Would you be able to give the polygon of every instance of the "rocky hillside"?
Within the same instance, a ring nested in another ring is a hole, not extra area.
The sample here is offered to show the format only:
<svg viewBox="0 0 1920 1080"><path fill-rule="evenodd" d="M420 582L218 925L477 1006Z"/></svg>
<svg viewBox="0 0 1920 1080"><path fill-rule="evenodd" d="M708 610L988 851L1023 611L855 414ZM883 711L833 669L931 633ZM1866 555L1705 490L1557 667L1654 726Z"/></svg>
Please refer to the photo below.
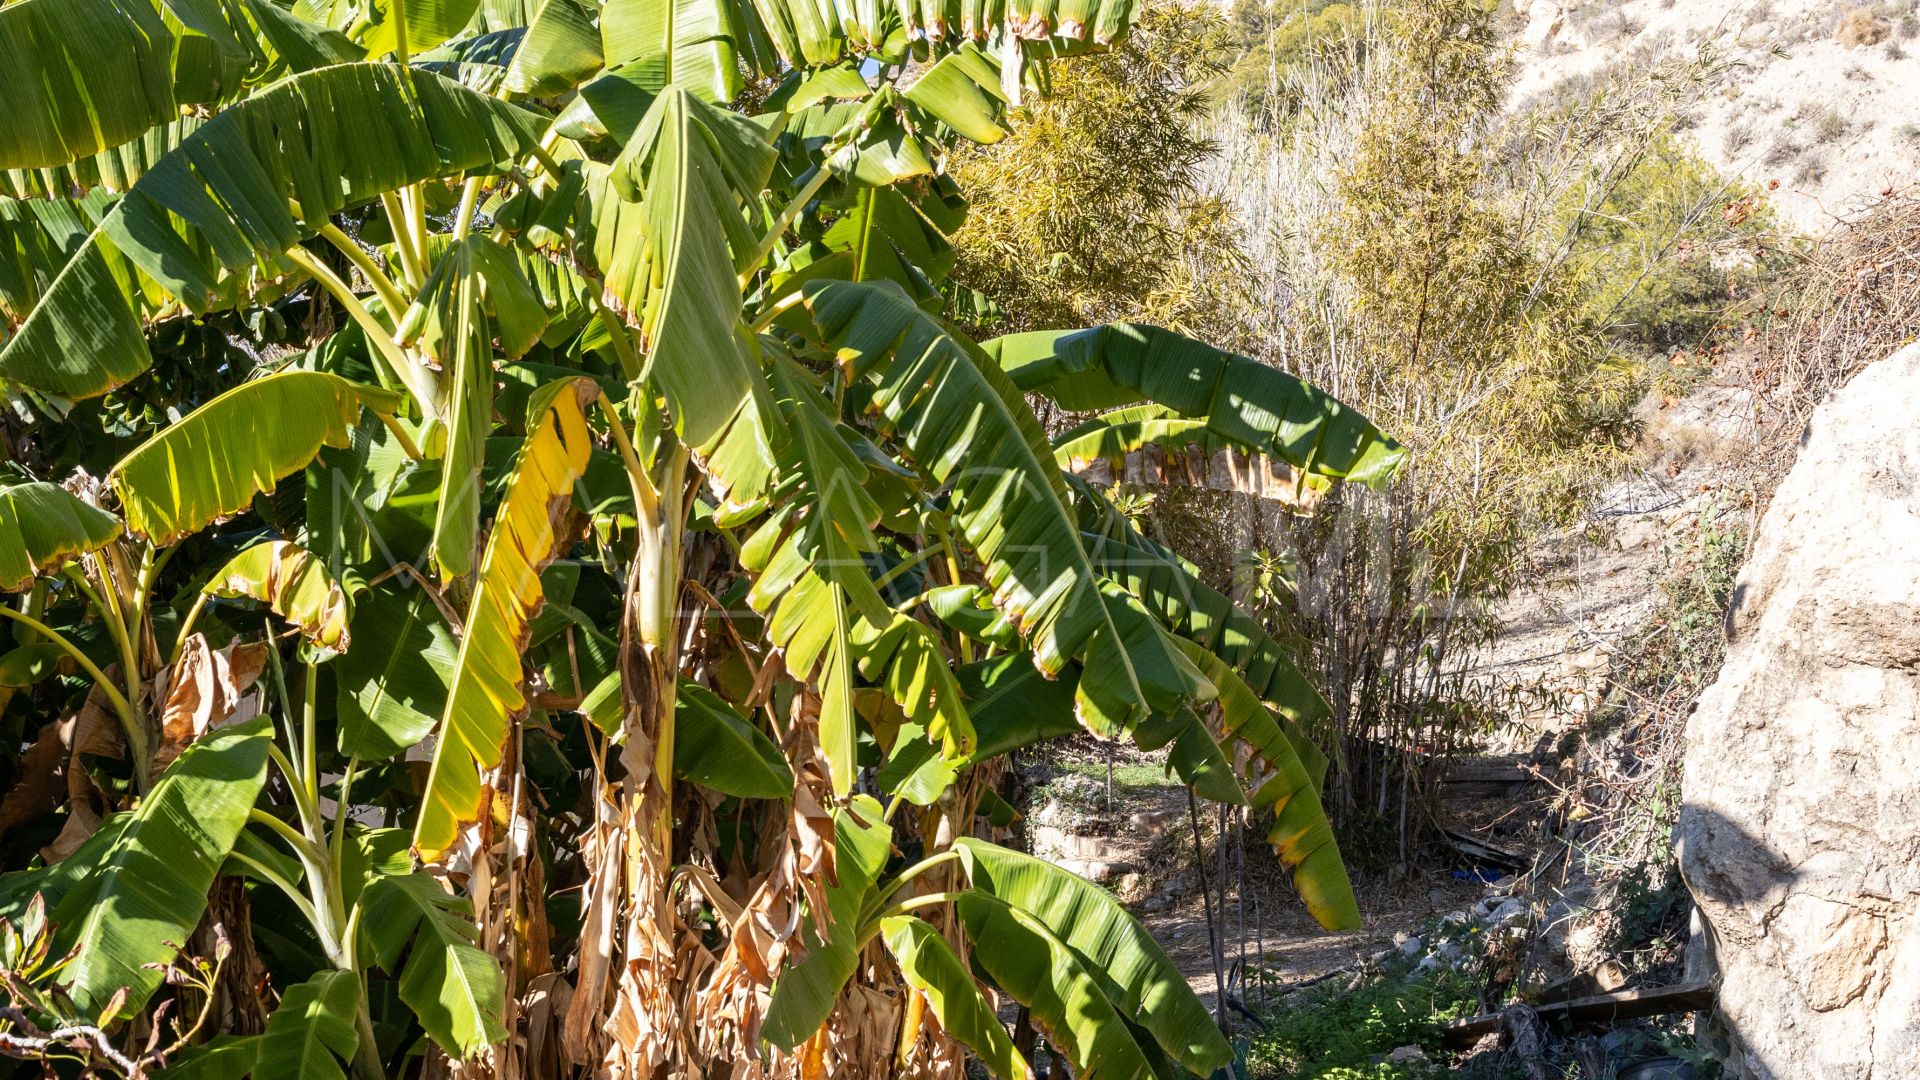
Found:
<svg viewBox="0 0 1920 1080"><path fill-rule="evenodd" d="M1865 4L1830 0L1514 0L1520 39L1517 95L1523 100L1622 63L1645 65L1674 56L1705 59L1715 73L1682 120L1685 133L1701 154L1728 174L1760 188L1777 184L1772 197L1783 218L1800 231L1816 236L1883 191L1915 182L1920 153L1920 0Z"/></svg>

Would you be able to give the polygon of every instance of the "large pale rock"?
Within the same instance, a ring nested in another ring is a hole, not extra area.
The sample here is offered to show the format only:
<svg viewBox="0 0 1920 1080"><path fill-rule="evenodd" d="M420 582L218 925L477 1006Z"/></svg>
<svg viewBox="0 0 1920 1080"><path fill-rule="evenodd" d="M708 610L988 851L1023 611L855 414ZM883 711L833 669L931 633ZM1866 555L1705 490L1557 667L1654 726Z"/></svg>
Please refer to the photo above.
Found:
<svg viewBox="0 0 1920 1080"><path fill-rule="evenodd" d="M1799 457L1760 525L1752 558L1740 574L1729 619L1726 665L1690 720L1678 838L1683 872L1711 927L1720 974L1722 1014L1741 1047L1735 1075L1800 1080L1862 1080L1920 1075L1920 345L1865 369L1817 411Z"/></svg>

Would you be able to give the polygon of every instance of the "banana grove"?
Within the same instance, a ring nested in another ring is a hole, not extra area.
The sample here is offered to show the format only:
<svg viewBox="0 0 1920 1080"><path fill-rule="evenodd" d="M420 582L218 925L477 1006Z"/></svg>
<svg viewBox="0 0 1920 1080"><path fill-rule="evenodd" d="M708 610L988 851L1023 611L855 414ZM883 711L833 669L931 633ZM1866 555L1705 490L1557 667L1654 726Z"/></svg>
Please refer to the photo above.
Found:
<svg viewBox="0 0 1920 1080"><path fill-rule="evenodd" d="M1036 1044L1017 1045L997 1011L1023 1009L1056 1059L1084 1078L1210 1075L1232 1066L1229 1042L1154 941L1106 891L1009 847L1002 782L1015 749L1077 730L1158 750L1196 795L1250 808L1324 925L1354 926L1359 914L1319 799L1325 703L1274 638L1072 469L1148 447L1284 461L1302 486L1387 482L1403 450L1357 413L1278 370L1157 328L1125 324L971 341L946 315L978 300L948 275L967 200L942 168L958 142L998 140L1050 70L1127 33L1133 0L17 0L0 8L0 440L0 704L0 1053L61 1076L961 1076L969 1058L997 1077L1029 1077ZM1045 398L1086 422L1050 441L1032 405Z"/></svg>

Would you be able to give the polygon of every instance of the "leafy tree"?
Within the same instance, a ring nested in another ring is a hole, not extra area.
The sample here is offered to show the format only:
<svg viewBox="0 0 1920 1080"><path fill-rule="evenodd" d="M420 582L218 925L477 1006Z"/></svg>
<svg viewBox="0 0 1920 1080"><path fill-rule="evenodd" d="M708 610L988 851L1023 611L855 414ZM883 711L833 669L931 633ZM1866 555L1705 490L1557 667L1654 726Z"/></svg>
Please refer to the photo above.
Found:
<svg viewBox="0 0 1920 1080"><path fill-rule="evenodd" d="M0 494L0 565L12 650L1 656L12 779L0 811L12 873L0 876L8 1050L128 1074L376 1077L413 1072L445 1056L498 1075L942 1072L969 1051L1000 1076L1027 1073L982 987L1020 1002L1080 1075L1211 1074L1232 1056L1213 1021L1148 934L1099 888L989 840L1009 818L994 786L1012 748L1078 728L1158 749L1201 795L1259 806L1309 908L1329 927L1358 917L1318 796L1324 704L1271 637L1064 471L1026 396L1101 415L1071 453L1119 454L1156 440L1230 447L1285 463L1311 483L1385 482L1403 451L1358 414L1289 375L1168 331L1128 323L971 342L939 318L965 201L945 167L958 141L1004 138L1009 107L1058 60L1108 46L1132 23L1131 3L825 5L814 0L390 0L23 0L0 9L0 163L13 198L0 203L10 483Z"/></svg>

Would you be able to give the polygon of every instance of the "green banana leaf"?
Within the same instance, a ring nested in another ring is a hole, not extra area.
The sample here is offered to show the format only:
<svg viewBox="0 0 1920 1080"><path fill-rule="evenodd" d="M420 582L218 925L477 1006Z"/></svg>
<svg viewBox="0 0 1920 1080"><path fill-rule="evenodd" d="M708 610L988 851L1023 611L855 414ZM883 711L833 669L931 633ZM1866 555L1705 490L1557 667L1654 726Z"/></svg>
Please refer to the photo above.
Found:
<svg viewBox="0 0 1920 1080"><path fill-rule="evenodd" d="M402 588L397 582L378 585L355 602L351 624L355 646L333 663L337 689L336 709L340 752L367 762L385 760L417 743L432 731L448 702L450 675L457 663L457 644L440 610L423 587Z"/></svg>
<svg viewBox="0 0 1920 1080"><path fill-rule="evenodd" d="M577 87L605 67L601 36L589 10L578 0L544 0L535 16L527 24L526 34L508 67L504 86L511 92L538 97L555 96Z"/></svg>
<svg viewBox="0 0 1920 1080"><path fill-rule="evenodd" d="M539 572L566 548L574 485L584 473L593 445L584 410L602 395L596 381L580 376L548 384L534 395L530 405L529 433L517 456L487 544L470 605L415 835L415 846L425 861L438 861L457 840L462 826L476 820L482 809L481 770L498 765L511 720L525 710L523 657L531 620L545 599Z"/></svg>
<svg viewBox="0 0 1920 1080"><path fill-rule="evenodd" d="M0 378L70 400L100 395L145 370L151 361L141 329L143 284L165 292L195 312L205 312L234 291L223 275L277 262L276 256L316 233L330 214L404 185L511 160L536 146L541 125L536 116L433 75L380 64L346 64L306 72L264 89L191 132L135 182L71 259L0 354Z"/></svg>
<svg viewBox="0 0 1920 1080"><path fill-rule="evenodd" d="M256 494L271 491L279 480L305 468L324 446L346 447L364 408L388 414L401 406L400 394L355 383L326 372L290 369L239 385L165 428L123 458L109 475L131 531L165 547L224 516L246 508Z"/></svg>
<svg viewBox="0 0 1920 1080"><path fill-rule="evenodd" d="M202 587L205 595L227 598L248 597L262 602L302 631L315 644L340 651L348 648L349 601L344 590L312 552L288 541L271 540L252 546L237 554Z"/></svg>
<svg viewBox="0 0 1920 1080"><path fill-rule="evenodd" d="M743 326L739 274L755 261L759 242L745 216L768 181L776 155L761 129L744 117L712 106L677 86L664 89L609 169L585 169L586 198L577 221L579 244L602 274L605 306L640 327L648 349L645 369L672 406L675 429L715 484L724 512L760 498L772 467L771 405L758 359Z"/></svg>
<svg viewBox="0 0 1920 1080"><path fill-rule="evenodd" d="M894 285L831 282L809 282L804 294L822 343L848 360L855 376L873 385L873 406L937 483L951 486L954 518L984 563L995 596L1031 644L1035 662L1045 673L1058 673L1071 659L1096 651L1112 663L1102 679L1081 684L1083 715L1099 716L1109 726L1126 727L1145 715L1148 705L1066 506L1065 490L1036 419L1016 388L993 365L976 362L969 350Z"/></svg>
<svg viewBox="0 0 1920 1080"><path fill-rule="evenodd" d="M355 1019L361 992L359 977L354 971L326 971L287 989L267 1023L252 1071L254 1080L346 1080L345 1063L351 1062L360 1043Z"/></svg>
<svg viewBox="0 0 1920 1080"><path fill-rule="evenodd" d="M0 131L0 168L38 168L62 165L127 141L179 114L173 88L173 37L155 0L23 0L0 8L0 114L8 119Z"/></svg>
<svg viewBox="0 0 1920 1080"><path fill-rule="evenodd" d="M1353 930L1361 927L1359 911L1331 827L1321 803L1317 787L1286 736L1253 691L1224 661L1194 643L1177 641L1189 657L1218 687L1223 733L1244 743L1274 775L1254 793L1250 803L1256 810L1272 809L1276 819L1267 837L1284 864L1293 871L1294 887L1318 922L1330 930Z"/></svg>
<svg viewBox="0 0 1920 1080"><path fill-rule="evenodd" d="M28 482L0 489L0 591L19 592L31 586L37 574L51 574L77 557L102 548L120 536L124 530L118 518L83 501L57 485L43 482Z"/></svg>
<svg viewBox="0 0 1920 1080"><path fill-rule="evenodd" d="M171 1058L166 1067L156 1074L165 1080L243 1080L251 1074L258 1060L262 1035L218 1035L203 1045L187 1047Z"/></svg>
<svg viewBox="0 0 1920 1080"><path fill-rule="evenodd" d="M924 997L943 1030L967 1045L995 1077L1030 1078L1032 1069L1020 1055L959 956L931 924L911 916L893 916L881 920L881 934L908 984Z"/></svg>
<svg viewBox="0 0 1920 1080"><path fill-rule="evenodd" d="M601 44L607 68L631 65L644 73L643 85L655 93L671 84L695 94L707 102L724 106L738 95L743 84L726 6L713 0L606 0L600 14Z"/></svg>
<svg viewBox="0 0 1920 1080"><path fill-rule="evenodd" d="M1015 909L1059 939L1059 943L1084 963L1103 996L1120 1014L1148 1029L1165 1052L1189 1070L1206 1077L1232 1061L1232 1050L1207 1010L1151 935L1105 890L1044 861L973 838L955 841L975 894L983 894ZM1020 964L1031 965L1034 957L993 937L991 950L975 954L993 972L991 956L1013 952ZM968 899L961 900L960 909L975 942L984 941L968 915Z"/></svg>
<svg viewBox="0 0 1920 1080"><path fill-rule="evenodd" d="M676 775L721 793L742 798L785 799L793 795L794 778L782 751L765 732L740 715L732 706L709 689L682 678L675 705L674 767Z"/></svg>
<svg viewBox="0 0 1920 1080"><path fill-rule="evenodd" d="M975 751L976 736L962 692L937 637L927 627L905 615L896 615L883 627L864 624L856 630L854 645L859 670L871 681L879 684L901 709L906 720L940 745L944 759L959 761Z"/></svg>
<svg viewBox="0 0 1920 1080"><path fill-rule="evenodd" d="M81 1015L99 1016L121 988L128 990L114 1017L138 1014L165 977L159 967L174 960L206 909L208 891L242 829L265 781L271 727L266 717L213 731L186 749L168 768L110 843L95 853L76 853L96 856L84 866L85 877L67 889L53 910L58 946L77 951L61 978Z"/></svg>
<svg viewBox="0 0 1920 1080"><path fill-rule="evenodd" d="M1030 332L1000 337L981 346L1023 391L1043 393L1070 411L1104 410L1151 400L1186 418L1203 418L1214 435L1248 452L1267 455L1314 474L1382 487L1404 459L1405 449L1356 412L1315 387L1267 365L1157 327L1126 323L1114 323L1083 330Z"/></svg>
<svg viewBox="0 0 1920 1080"><path fill-rule="evenodd" d="M1083 533L1083 543L1100 572L1127 588L1178 637L1205 648L1235 671L1280 718L1285 732L1317 788L1324 780L1328 758L1316 742L1332 713L1329 704L1260 621L1207 585L1176 554L1134 531L1118 514L1109 514L1097 525L1107 533Z"/></svg>
<svg viewBox="0 0 1920 1080"><path fill-rule="evenodd" d="M973 947L974 961L1008 994L1028 1008L1036 1025L1071 1063L1075 1076L1087 1080L1158 1080L1158 1076L1113 1001L1100 990L1094 962L1067 945L1043 921L991 894L968 890L955 905ZM1232 1060L1228 1048L1220 1063Z"/></svg>
<svg viewBox="0 0 1920 1080"><path fill-rule="evenodd" d="M369 56L378 57L396 51L403 28L409 55L415 55L427 51L460 34L474 21L481 0L296 0L292 9L295 17L342 31L354 27L360 45L365 48ZM405 14L404 25L394 15L402 8Z"/></svg>
<svg viewBox="0 0 1920 1080"><path fill-rule="evenodd" d="M370 960L384 971L399 975L399 997L413 1012L429 1036L452 1057L471 1058L489 1046L505 1041L505 981L496 960L473 943L476 934L468 901L447 893L437 881L421 871L411 874L376 878L362 893L359 931Z"/></svg>
<svg viewBox="0 0 1920 1080"><path fill-rule="evenodd" d="M746 598L755 611L772 614L769 624L770 639L782 650L788 672L813 683L821 694L820 736L836 795L850 790L855 769L856 726L854 709L851 642L863 621L884 625L893 616L865 568L864 556L880 549L873 531L882 511L867 490L868 469L829 418L829 407L796 364L779 357L772 368L772 379L786 437L778 452L780 491L788 501L743 544L742 563L755 576Z"/></svg>

